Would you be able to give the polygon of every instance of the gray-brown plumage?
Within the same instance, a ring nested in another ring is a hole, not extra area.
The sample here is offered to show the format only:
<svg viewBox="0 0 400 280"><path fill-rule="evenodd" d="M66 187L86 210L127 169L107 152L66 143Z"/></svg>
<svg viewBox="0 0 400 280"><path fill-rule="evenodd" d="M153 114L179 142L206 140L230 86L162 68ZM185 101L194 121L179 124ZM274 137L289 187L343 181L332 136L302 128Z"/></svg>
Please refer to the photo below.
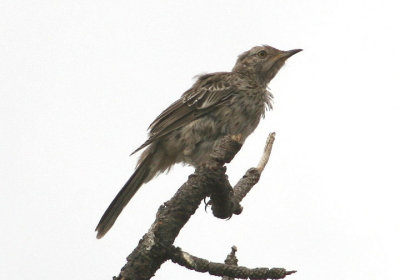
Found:
<svg viewBox="0 0 400 280"><path fill-rule="evenodd" d="M146 147L139 160L135 171L114 199L102 217L96 229L98 238L103 237L112 226L123 209L137 191L141 185L152 179L155 175L168 169L174 164L181 162L189 164L195 167L205 160L219 140L228 135L241 135L243 141L255 130L266 109L271 109L272 94L265 88L288 58L302 50L281 51L269 46L257 46L240 55L234 67L231 72L222 72L203 75L198 78L194 85L177 100L159 115L151 124L148 140L137 149L134 153Z"/></svg>

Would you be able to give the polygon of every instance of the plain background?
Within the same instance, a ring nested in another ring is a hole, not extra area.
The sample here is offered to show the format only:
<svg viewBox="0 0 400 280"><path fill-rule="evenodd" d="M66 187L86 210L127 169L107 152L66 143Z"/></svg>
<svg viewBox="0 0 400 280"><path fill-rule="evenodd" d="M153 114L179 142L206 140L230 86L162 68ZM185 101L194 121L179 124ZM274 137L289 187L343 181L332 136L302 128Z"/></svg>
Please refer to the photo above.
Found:
<svg viewBox="0 0 400 280"><path fill-rule="evenodd" d="M249 167L256 166L269 131L278 133L270 161L260 181L243 203L244 212L228 221L216 219L201 206L177 238L176 245L197 256L221 263L233 245L237 245L239 264L251 267L283 267L299 271L288 279L383 279L390 280L399 279L398 268L400 263L399 148L400 93L399 86L399 9L397 1L290 1L274 0L252 1L35 1L3 0L0 4L0 177L0 279L108 279L118 274L128 255L151 224L158 206L169 199L192 171L191 167L175 166L168 175L161 175L141 189L124 211L110 232L101 240L96 240L94 229L103 212L133 171L138 156L127 156L145 140L147 127L158 114L190 87L196 74L231 70L238 54L256 45L268 44L281 49L304 48L303 52L292 57L269 86L275 97L274 107L227 169L231 182L235 183ZM212 279L210 275L197 273L166 262L153 279Z"/></svg>

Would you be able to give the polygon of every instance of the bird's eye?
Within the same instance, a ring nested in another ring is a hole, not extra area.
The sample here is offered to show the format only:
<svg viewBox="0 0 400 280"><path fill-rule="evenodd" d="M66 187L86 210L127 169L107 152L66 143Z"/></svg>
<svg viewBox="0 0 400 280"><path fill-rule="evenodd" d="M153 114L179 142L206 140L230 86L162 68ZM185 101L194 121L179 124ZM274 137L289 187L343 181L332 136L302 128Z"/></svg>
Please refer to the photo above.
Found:
<svg viewBox="0 0 400 280"><path fill-rule="evenodd" d="M266 57L267 54L266 51L262 50L263 51L258 52L258 56L262 58Z"/></svg>

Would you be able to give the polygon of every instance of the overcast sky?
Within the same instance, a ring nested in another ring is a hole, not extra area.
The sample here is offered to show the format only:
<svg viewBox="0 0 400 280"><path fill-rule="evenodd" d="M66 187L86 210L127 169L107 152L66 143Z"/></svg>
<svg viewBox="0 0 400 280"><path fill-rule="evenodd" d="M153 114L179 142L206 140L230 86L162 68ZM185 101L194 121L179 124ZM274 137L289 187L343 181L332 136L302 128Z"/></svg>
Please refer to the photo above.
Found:
<svg viewBox="0 0 400 280"><path fill-rule="evenodd" d="M215 218L201 206L174 243L194 255L221 263L234 244L238 247L239 264L250 267L282 267L299 271L286 279L308 280L353 279L399 279L400 251L399 160L400 156L399 9L397 1L296 0L225 1L37 1L2 0L0 4L0 186L0 279L109 279L118 274L126 258L152 223L158 206L170 198L194 169L176 165L168 175L161 175L143 187L125 209L110 232L101 240L96 240L94 229L103 212L133 171L138 156L127 156L146 139L146 128L158 114L192 85L194 75L206 72L229 71L240 53L256 45L267 44L284 50L302 48L303 52L292 57L269 85L275 97L274 111L269 112L228 168L229 179L234 183L251 167L257 164L269 131L277 134L270 161L260 181L243 202L244 212L227 221ZM211 279L210 275L195 273L167 261L153 279Z"/></svg>

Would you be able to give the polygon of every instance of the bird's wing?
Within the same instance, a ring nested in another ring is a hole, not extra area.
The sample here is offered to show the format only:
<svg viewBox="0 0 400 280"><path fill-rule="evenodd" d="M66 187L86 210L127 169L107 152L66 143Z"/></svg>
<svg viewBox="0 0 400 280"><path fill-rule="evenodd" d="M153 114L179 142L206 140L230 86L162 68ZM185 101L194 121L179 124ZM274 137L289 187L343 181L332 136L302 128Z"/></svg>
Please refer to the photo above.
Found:
<svg viewBox="0 0 400 280"><path fill-rule="evenodd" d="M185 92L180 99L176 101L161 113L149 126L149 138L146 142L133 152L134 153L145 147L161 137L166 135L171 132L188 124L206 114L213 111L226 102L239 88L237 78L233 80L230 73L216 73L214 74L207 74L199 77L197 81L192 88Z"/></svg>

